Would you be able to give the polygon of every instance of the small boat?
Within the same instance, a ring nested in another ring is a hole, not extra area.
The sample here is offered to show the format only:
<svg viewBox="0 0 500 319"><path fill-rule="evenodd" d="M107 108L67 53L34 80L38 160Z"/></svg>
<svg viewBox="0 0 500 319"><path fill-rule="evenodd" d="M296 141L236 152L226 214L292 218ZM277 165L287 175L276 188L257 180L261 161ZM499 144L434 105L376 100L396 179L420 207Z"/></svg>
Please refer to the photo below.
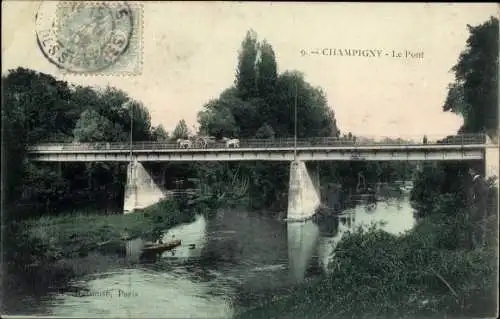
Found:
<svg viewBox="0 0 500 319"><path fill-rule="evenodd" d="M132 239L131 235L126 231L128 230L123 230L125 231L122 231L120 235L120 239L123 241L131 240Z"/></svg>
<svg viewBox="0 0 500 319"><path fill-rule="evenodd" d="M283 222L290 223L302 223L314 218L312 217L315 215L311 215L311 216L302 217L294 218L285 218L284 217Z"/></svg>
<svg viewBox="0 0 500 319"><path fill-rule="evenodd" d="M149 244L142 248L143 253L161 253L165 251L171 250L181 245L181 240L175 240L167 243L155 244Z"/></svg>

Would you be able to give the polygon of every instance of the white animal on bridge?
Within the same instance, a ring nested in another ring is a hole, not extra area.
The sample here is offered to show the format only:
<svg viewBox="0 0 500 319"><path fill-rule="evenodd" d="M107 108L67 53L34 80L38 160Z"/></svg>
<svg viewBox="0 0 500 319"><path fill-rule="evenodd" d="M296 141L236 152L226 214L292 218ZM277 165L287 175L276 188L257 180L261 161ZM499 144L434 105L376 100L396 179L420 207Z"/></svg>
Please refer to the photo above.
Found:
<svg viewBox="0 0 500 319"><path fill-rule="evenodd" d="M240 146L240 140L238 139L230 139L225 137L221 139L226 143L226 148L230 148L232 146L234 148L239 148Z"/></svg>
<svg viewBox="0 0 500 319"><path fill-rule="evenodd" d="M213 138L209 136L200 136L195 138L195 143L196 147L205 148L207 148L208 144L213 142Z"/></svg>
<svg viewBox="0 0 500 319"><path fill-rule="evenodd" d="M180 138L177 140L178 148L191 148L191 141L188 139L180 139Z"/></svg>

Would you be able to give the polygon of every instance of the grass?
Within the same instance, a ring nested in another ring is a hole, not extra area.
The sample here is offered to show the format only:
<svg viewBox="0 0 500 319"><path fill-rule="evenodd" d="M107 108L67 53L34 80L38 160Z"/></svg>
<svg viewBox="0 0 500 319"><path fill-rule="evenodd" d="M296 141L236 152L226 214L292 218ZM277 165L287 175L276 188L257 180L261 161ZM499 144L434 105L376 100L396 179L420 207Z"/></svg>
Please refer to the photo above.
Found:
<svg viewBox="0 0 500 319"><path fill-rule="evenodd" d="M147 240L154 240L166 229L181 223L192 221L195 215L195 209L189 207L181 209L178 202L170 200L164 200L145 209L136 211L130 214L110 215L105 215L94 213L76 213L59 216L47 216L26 220L18 223L15 227L18 231L15 231L14 249L10 249L11 254L10 259L21 265L37 265L54 262L64 259L86 256L89 252L103 245L121 244L124 234L129 238L141 237Z"/></svg>

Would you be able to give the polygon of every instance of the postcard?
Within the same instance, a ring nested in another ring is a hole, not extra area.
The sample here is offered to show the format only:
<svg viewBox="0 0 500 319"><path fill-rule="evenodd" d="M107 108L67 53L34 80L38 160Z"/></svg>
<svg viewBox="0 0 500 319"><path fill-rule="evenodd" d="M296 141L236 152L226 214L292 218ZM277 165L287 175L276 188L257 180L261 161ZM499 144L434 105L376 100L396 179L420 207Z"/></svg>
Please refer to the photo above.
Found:
<svg viewBox="0 0 500 319"><path fill-rule="evenodd" d="M429 317L494 318L498 316L498 184L499 169L498 74L499 10L494 3L381 3L89 1L12 1L2 1L2 317L99 318L421 318Z"/></svg>

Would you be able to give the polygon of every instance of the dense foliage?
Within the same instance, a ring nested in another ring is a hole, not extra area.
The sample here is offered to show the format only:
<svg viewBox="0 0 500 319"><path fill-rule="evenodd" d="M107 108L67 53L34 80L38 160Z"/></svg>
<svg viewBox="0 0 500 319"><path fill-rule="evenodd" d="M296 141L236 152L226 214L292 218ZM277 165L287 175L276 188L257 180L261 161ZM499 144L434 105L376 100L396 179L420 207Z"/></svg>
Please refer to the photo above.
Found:
<svg viewBox="0 0 500 319"><path fill-rule="evenodd" d="M499 27L498 18L491 17L487 22L477 26L467 26L470 33L465 49L460 55L458 61L452 69L455 75L455 80L449 87L447 96L443 107L443 111L451 111L463 117L464 123L458 132L467 133L487 133L492 139L496 139L498 132L498 47ZM412 196L416 204L417 209L421 216L431 214L441 202L435 199L444 197L451 199L456 207L469 207L472 199L471 186L472 182L467 170L472 167L479 173L484 174L484 163L463 163L443 164L427 164L417 177L416 184Z"/></svg>
<svg viewBox="0 0 500 319"><path fill-rule="evenodd" d="M460 130L462 132L486 132L493 136L498 133L498 64L499 50L498 46L499 22L497 18L491 17L488 21L477 26L467 25L470 35L467 41L465 50L460 55L457 63L452 69L455 75L455 80L449 87L447 98L443 106L443 110L453 112L463 117L464 123Z"/></svg>
<svg viewBox="0 0 500 319"><path fill-rule="evenodd" d="M26 146L42 142L128 142L131 134L134 141L174 141L180 138L188 138L195 134L222 137L273 139L293 137L295 129L295 103L297 107L297 137L341 137L333 109L321 88L312 86L299 71L286 71L279 74L275 53L271 45L265 41L258 42L255 31L249 31L242 43L234 85L224 90L219 97L208 102L198 114L199 132L191 131L183 118L169 135L162 126L153 127L146 107L131 98L123 91L110 87L102 89L72 85L45 74L22 68L11 70L2 77L4 93L4 106L1 111L4 136L2 143L4 165L2 175L6 212L4 216L20 218L60 211L66 207L106 202L113 204L111 210L118 208L123 201L123 185L126 179L125 164L105 163L92 163L46 164L29 162L26 157ZM220 180L208 177L239 171L238 181L244 180L246 197L253 208L285 208L289 173L288 163L215 163L208 165L213 169L207 172L204 164L196 163L170 165L168 170L185 172L180 178L203 178L221 186ZM353 189L358 183L360 174L368 181L406 179L414 166L406 163L392 165L359 162L339 163L326 162L318 165L322 184L337 183ZM356 138L349 133L340 138L352 140Z"/></svg>
<svg viewBox="0 0 500 319"><path fill-rule="evenodd" d="M219 97L206 103L198 115L200 134L218 137L223 137L278 140L282 138L293 138L296 127L297 138L331 137L336 138L355 139L350 132L342 137L336 121L333 107L329 104L324 91L307 82L304 75L297 71L286 71L279 73L275 53L271 45L264 40L259 42L254 31L250 30L243 41L239 55L234 86L225 89ZM250 181L249 190L250 203L253 208L273 208L282 209L286 207L289 173L289 163L261 163L241 164L242 172L248 176ZM364 174L368 181L373 182L386 178L390 180L402 179L410 175L414 165L407 163L391 164L354 162L344 163L324 162L313 168L319 169L321 184L338 183L348 188L354 188L358 181L358 174ZM296 105L297 124L295 120L295 105Z"/></svg>
<svg viewBox="0 0 500 319"><path fill-rule="evenodd" d="M66 205L73 208L79 203L113 202L121 206L126 172L123 164L101 163L42 164L29 162L26 157L26 146L46 141L89 142L128 142L131 135L134 141L171 141L192 135L185 121L181 120L170 136L162 126L152 127L149 111L122 91L110 87L103 89L70 85L51 76L19 67L3 76L2 139L2 193L4 218L32 218L20 223L10 223L11 231L22 237L7 237L26 247L20 247L19 252L31 254L11 257L27 264L32 262L45 263L77 252L96 241L112 239L129 224L136 228L132 232L143 233L143 227L153 234L175 223L184 211L181 204L199 209L214 207L222 200L237 201L247 196L253 208L283 208L286 202L289 168L287 163L208 163L172 164L166 168L184 178L197 176L203 195L189 203L162 203L148 211L125 218L121 216L59 216L60 220L48 218L31 219ZM400 238L375 230L351 234L339 245L335 263L336 275L295 291L291 297L274 305L277 316L293 313L295 317L306 317L312 306L320 313L336 313L339 317L363 315L371 318L393 316L398 317L474 311L490 309L470 309L472 305L491 302L491 274L497 265L491 263L491 250L477 250L471 235L479 228L495 230L498 207L490 204L497 202L497 190L487 184L487 192L478 200L471 188L470 163L425 164L415 182L412 198L423 221L415 230ZM292 137L296 130L298 138L325 137L356 139L351 133L341 135L333 110L322 89L311 85L299 71L279 71L273 47L265 41L259 42L255 32L249 31L242 43L234 85L222 91L219 97L208 102L198 114L199 134L221 137L275 139ZM471 27L466 49L453 69L456 79L450 87L443 109L460 114L465 120L460 132L497 134L498 40L498 19L493 18L478 27ZM385 182L410 178L414 167L407 163L368 163L355 161L343 163L319 163L321 184L339 183L348 188L356 188L360 183ZM491 247L497 238L484 237L481 246ZM175 211L174 215L157 214L156 211ZM35 204L25 209L21 204Z"/></svg>
<svg viewBox="0 0 500 319"><path fill-rule="evenodd" d="M467 26L470 33L465 49L460 55L457 63L452 69L455 75L455 82L449 86L448 93L443 107L443 111L451 111L463 117L464 123L458 132L465 133L487 133L494 141L498 132L498 46L499 26L497 18L493 18L478 26ZM483 210L488 209L490 215L497 213L491 210L495 190L491 190L479 198L475 198L472 179L468 172L470 167L484 176L485 170L484 163L446 163L426 164L423 169L417 176L412 195L417 212L421 216L433 215L445 205L449 214L455 214L459 211L465 212L471 221L480 219L487 215ZM486 184L491 181L482 181L478 183ZM470 241L466 245L473 245Z"/></svg>
<svg viewBox="0 0 500 319"><path fill-rule="evenodd" d="M452 111L462 116L464 123L459 131L465 133L487 133L491 138L495 139L498 132L498 46L499 26L497 18L493 18L478 26L467 26L470 33L465 50L460 54L457 64L451 69L455 74L455 82L449 86L448 94L443 107L443 111ZM412 197L421 216L432 214L436 209L436 205L441 205L441 200L436 199L447 197L448 201L453 200L453 204L458 208L470 206L473 197L471 176L467 173L470 167L484 175L484 163L475 163L449 163L427 164L418 175Z"/></svg>
<svg viewBox="0 0 500 319"><path fill-rule="evenodd" d="M441 318L446 317L463 318L474 317L479 318L494 317L496 309L496 281L492 276L497 268L494 250L480 251L470 251L460 247L466 223L456 221L456 217L436 215L421 223L413 230L402 236L394 236L375 227L368 229L360 229L345 236L337 247L335 257L331 266L333 273L315 279L289 291L288 295L241 314L237 318L392 318ZM492 219L489 224L495 228L496 221ZM491 237L490 242L495 243L498 237Z"/></svg>
<svg viewBox="0 0 500 319"><path fill-rule="evenodd" d="M264 317L283 318L293 317L364 318L397 318L494 317L498 315L498 293L496 284L498 279L498 189L491 179L472 180L471 167L476 173L484 174L484 167L479 163L448 163L425 163L417 175L411 196L419 219L417 226L402 236L393 236L374 227L368 230L360 229L345 236L337 247L332 266L333 273L294 289L285 297L242 314L240 318L260 318ZM498 19L493 18L477 27L468 26L470 33L467 46L453 70L457 80L450 86L444 109L461 115L465 121L459 132L473 133L486 132L493 138L498 131L497 87L498 79Z"/></svg>
<svg viewBox="0 0 500 319"><path fill-rule="evenodd" d="M86 87L71 85L63 81L59 81L49 75L22 68L10 71L2 79L4 99L2 114L3 137L2 142L3 159L2 184L6 186L4 193L5 217L27 217L56 208L55 204L93 201L97 199L106 200L121 197L125 171L123 165L106 163L73 163L65 165L32 163L27 160L25 151L28 145L46 141L83 142L111 141L129 141L131 129L134 141L162 139L165 135L165 129L152 127L147 109L139 102L132 100L125 92L109 87L102 90ZM23 210L20 204L32 204Z"/></svg>

